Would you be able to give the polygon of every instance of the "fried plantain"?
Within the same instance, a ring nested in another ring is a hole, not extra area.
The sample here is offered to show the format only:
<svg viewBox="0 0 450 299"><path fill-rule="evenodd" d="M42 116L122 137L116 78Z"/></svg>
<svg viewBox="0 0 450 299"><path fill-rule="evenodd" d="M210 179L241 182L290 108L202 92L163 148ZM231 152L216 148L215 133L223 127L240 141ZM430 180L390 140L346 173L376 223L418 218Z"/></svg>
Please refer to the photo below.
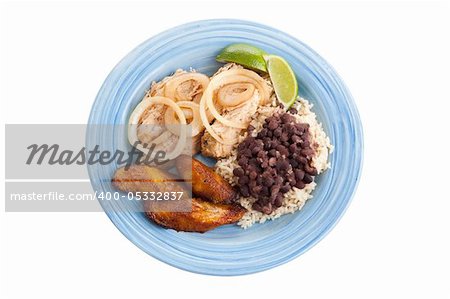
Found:
<svg viewBox="0 0 450 299"><path fill-rule="evenodd" d="M232 205L207 202L197 198L191 200L187 197L188 191L184 185L179 182L169 173L156 168L143 165L133 165L127 170L121 168L117 170L112 181L114 186L119 190L129 192L183 192L184 197L179 200L164 200L160 201L150 200L144 200L144 210L147 216L156 223L162 226L180 231L199 232L205 232L222 225L236 222L245 214L245 209L237 205Z"/></svg>
<svg viewBox="0 0 450 299"><path fill-rule="evenodd" d="M192 206L192 212L146 212L148 217L161 226L179 231L198 232L202 233L210 230L222 225L234 223L238 221L245 214L245 210L241 206L233 205L211 203L194 197L191 202Z"/></svg>
<svg viewBox="0 0 450 299"><path fill-rule="evenodd" d="M181 155L176 160L176 167L181 177L187 180L192 180L192 190L193 194L214 203L223 203L227 204L232 203L237 199L237 193L229 183L218 174L216 173L210 168L201 162L187 155Z"/></svg>
<svg viewBox="0 0 450 299"><path fill-rule="evenodd" d="M181 191L181 198L178 200L145 200L146 206L144 206L145 211L156 209L160 211L191 211L191 205L190 200L192 195L183 183L173 175L163 170L154 167L143 165L132 165L127 170L124 167L117 169L113 178L112 182L116 189L126 192L132 192L141 195L141 197L150 192L159 193L168 193L175 192L176 196Z"/></svg>
<svg viewBox="0 0 450 299"><path fill-rule="evenodd" d="M145 165L131 165L128 170L124 167L117 169L112 180L113 185L119 190L129 192L147 192L151 191L156 192L179 191L187 191L184 185L177 182L177 178L173 175L167 172L157 168Z"/></svg>

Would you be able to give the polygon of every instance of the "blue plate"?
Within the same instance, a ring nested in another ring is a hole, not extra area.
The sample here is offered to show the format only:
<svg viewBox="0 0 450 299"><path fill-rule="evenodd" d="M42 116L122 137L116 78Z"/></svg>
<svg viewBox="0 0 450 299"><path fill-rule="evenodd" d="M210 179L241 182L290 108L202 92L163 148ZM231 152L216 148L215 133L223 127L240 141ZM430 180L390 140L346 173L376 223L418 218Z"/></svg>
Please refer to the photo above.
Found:
<svg viewBox="0 0 450 299"><path fill-rule="evenodd" d="M330 157L332 168L318 177L314 197L308 201L301 211L244 230L235 225L227 225L203 234L179 232L162 228L147 220L142 213L117 211L113 203L100 202L112 222L128 239L148 254L166 263L182 269L198 273L214 275L242 275L266 270L294 259L319 242L334 226L347 208L359 181L362 163L363 147L362 128L357 110L349 92L340 78L329 64L309 47L296 39L278 30L259 24L240 20L221 19L194 22L175 27L152 38L140 45L119 62L104 82L93 105L88 124L126 124L132 110L142 98L153 80L159 80L180 68L187 69L191 67L203 73L211 74L221 65L215 61L215 57L222 48L232 43L248 43L261 48L270 53L280 55L288 61L297 75L300 95L314 104L314 110L336 149ZM125 130L107 130L87 130L87 148L99 143L109 149L129 148ZM118 166L113 164L102 167L88 166L92 187L99 192L114 191L109 180Z"/></svg>

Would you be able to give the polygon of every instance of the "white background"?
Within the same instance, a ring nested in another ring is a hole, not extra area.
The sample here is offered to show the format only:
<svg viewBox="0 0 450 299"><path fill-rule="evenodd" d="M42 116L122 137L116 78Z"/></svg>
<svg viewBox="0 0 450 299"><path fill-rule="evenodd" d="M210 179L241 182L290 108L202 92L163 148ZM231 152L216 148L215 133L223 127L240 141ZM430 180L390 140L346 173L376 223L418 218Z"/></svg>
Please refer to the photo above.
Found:
<svg viewBox="0 0 450 299"><path fill-rule="evenodd" d="M205 18L229 17L253 20L281 29L308 44L333 65L351 90L360 111L365 133L365 159L362 179L352 204L336 228L314 248L292 262L262 273L239 277L215 277L193 274L173 268L148 256L130 243L102 213L1 213L1 298L95 298L157 296L211 298L248 297L299 298L449 298L450 259L449 130L450 111L449 40L450 10L447 2L309 2L305 3L208 1L203 3L26 3L14 2L1 4L1 117L3 123L85 123L97 90L113 66L134 47L156 33L182 23Z"/></svg>

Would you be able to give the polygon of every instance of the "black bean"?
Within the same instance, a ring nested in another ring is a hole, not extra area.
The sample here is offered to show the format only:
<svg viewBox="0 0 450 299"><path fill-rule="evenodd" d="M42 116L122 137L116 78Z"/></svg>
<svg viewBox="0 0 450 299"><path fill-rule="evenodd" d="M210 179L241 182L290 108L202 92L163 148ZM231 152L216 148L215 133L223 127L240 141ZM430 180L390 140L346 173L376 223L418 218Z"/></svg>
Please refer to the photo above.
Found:
<svg viewBox="0 0 450 299"><path fill-rule="evenodd" d="M303 140L301 144L300 143L301 148L306 149L304 148L309 148L310 144L311 143L307 140Z"/></svg>
<svg viewBox="0 0 450 299"><path fill-rule="evenodd" d="M271 157L276 157L276 149L272 149L268 151L268 155Z"/></svg>
<svg viewBox="0 0 450 299"><path fill-rule="evenodd" d="M289 147L290 154L291 153L295 153L297 150L297 146L295 144L291 144Z"/></svg>
<svg viewBox="0 0 450 299"><path fill-rule="evenodd" d="M271 188L271 198L275 198L279 193L280 191L280 187L281 189L280 185L273 185Z"/></svg>
<svg viewBox="0 0 450 299"><path fill-rule="evenodd" d="M284 145L284 149L278 152L283 156L288 157L289 155L289 151L287 147L285 146Z"/></svg>
<svg viewBox="0 0 450 299"><path fill-rule="evenodd" d="M269 166L272 167L276 165L276 159L275 157L271 157L268 161Z"/></svg>
<svg viewBox="0 0 450 299"><path fill-rule="evenodd" d="M298 143L302 142L302 138L297 135L292 135L291 139L294 143Z"/></svg>
<svg viewBox="0 0 450 299"><path fill-rule="evenodd" d="M248 197L250 195L249 192L248 186L244 185L242 186L240 186L240 193L243 195L241 196Z"/></svg>
<svg viewBox="0 0 450 299"><path fill-rule="evenodd" d="M242 157L238 160L238 164L242 167L246 166L248 162L248 159L246 157Z"/></svg>
<svg viewBox="0 0 450 299"><path fill-rule="evenodd" d="M256 155L258 158L263 158L267 157L267 156L266 152L265 152L261 150L259 150Z"/></svg>
<svg viewBox="0 0 450 299"><path fill-rule="evenodd" d="M305 131L309 130L309 124L305 123L299 123L295 124L296 128L300 130L302 132L307 132Z"/></svg>
<svg viewBox="0 0 450 299"><path fill-rule="evenodd" d="M292 136L296 130L296 129L295 125L291 124L287 124L286 126L285 124L285 132L288 133L289 136Z"/></svg>
<svg viewBox="0 0 450 299"><path fill-rule="evenodd" d="M270 116L266 118L265 121L267 123L269 123L273 120L275 120L275 116Z"/></svg>
<svg viewBox="0 0 450 299"><path fill-rule="evenodd" d="M241 167L237 167L239 168L236 168L233 170L233 174L238 177L240 177L244 175L245 174L244 170Z"/></svg>
<svg viewBox="0 0 450 299"><path fill-rule="evenodd" d="M311 167L308 163L304 165L304 169L306 172L307 173L312 176L314 176L318 174L316 169L313 167Z"/></svg>
<svg viewBox="0 0 450 299"><path fill-rule="evenodd" d="M308 131L304 132L306 133L302 133L304 134L301 136L304 141L306 140L310 140L310 135Z"/></svg>
<svg viewBox="0 0 450 299"><path fill-rule="evenodd" d="M278 175L275 179L275 184L282 186L281 185L283 182L283 178L279 176Z"/></svg>
<svg viewBox="0 0 450 299"><path fill-rule="evenodd" d="M262 188L262 186L255 186L252 188L252 192L255 194L259 194L261 192Z"/></svg>
<svg viewBox="0 0 450 299"><path fill-rule="evenodd" d="M259 154L257 153L262 152L262 148L258 147L255 143L255 146L252 150L252 155Z"/></svg>
<svg viewBox="0 0 450 299"><path fill-rule="evenodd" d="M289 162L285 160L279 160L278 162L277 160L276 168L279 170L284 170L288 169L289 165Z"/></svg>
<svg viewBox="0 0 450 299"><path fill-rule="evenodd" d="M294 121L294 117L291 115L286 113L282 115L281 118L282 122L286 124Z"/></svg>
<svg viewBox="0 0 450 299"><path fill-rule="evenodd" d="M289 183L287 183L281 187L280 190L281 193L287 193L291 188Z"/></svg>
<svg viewBox="0 0 450 299"><path fill-rule="evenodd" d="M282 128L278 127L278 128L274 130L273 135L274 136L276 137L280 137L282 133Z"/></svg>
<svg viewBox="0 0 450 299"><path fill-rule="evenodd" d="M305 184L304 182L299 180L299 181L296 182L295 187L299 189L303 189L305 188Z"/></svg>
<svg viewBox="0 0 450 299"><path fill-rule="evenodd" d="M292 166L293 170L294 169L299 167L299 162L298 162L294 159L290 159L289 161L291 166Z"/></svg>
<svg viewBox="0 0 450 299"><path fill-rule="evenodd" d="M303 170L299 169L295 169L294 171L296 180L300 181L303 180L305 173Z"/></svg>
<svg viewBox="0 0 450 299"><path fill-rule="evenodd" d="M266 169L265 173L268 173L266 174L272 177L276 177L277 176L277 172L275 168L269 168L267 169Z"/></svg>
<svg viewBox="0 0 450 299"><path fill-rule="evenodd" d="M305 148L301 150L300 153L305 156L312 156L314 154L314 150L310 148Z"/></svg>
<svg viewBox="0 0 450 299"><path fill-rule="evenodd" d="M303 156L298 155L296 159L297 161L298 162L303 164L307 164L308 162L307 158Z"/></svg>
<svg viewBox="0 0 450 299"><path fill-rule="evenodd" d="M248 161L249 167L251 166L255 168L259 167L260 162L258 161L257 160L257 159L252 157L252 159L251 157Z"/></svg>
<svg viewBox="0 0 450 299"><path fill-rule="evenodd" d="M262 186L261 193L261 195L266 196L270 195L269 194L269 188L266 186Z"/></svg>
<svg viewBox="0 0 450 299"><path fill-rule="evenodd" d="M287 149L283 146L285 145L278 144L275 149L280 152L283 151L284 151Z"/></svg>
<svg viewBox="0 0 450 299"><path fill-rule="evenodd" d="M268 204L262 207L262 211L260 211L268 215L269 214L273 211L272 206L273 205L269 202L270 203L266 203Z"/></svg>
<svg viewBox="0 0 450 299"><path fill-rule="evenodd" d="M262 212L262 207L259 202L256 202L252 204L252 209L256 211Z"/></svg>
<svg viewBox="0 0 450 299"><path fill-rule="evenodd" d="M271 143L271 148L275 148L282 143L277 139L272 140L270 141Z"/></svg>
<svg viewBox="0 0 450 299"><path fill-rule="evenodd" d="M244 150L243 149L242 154L243 156L250 157L252 156L252 153L250 149L248 148Z"/></svg>
<svg viewBox="0 0 450 299"><path fill-rule="evenodd" d="M292 107L292 108L289 109L288 112L294 115L298 114L298 110Z"/></svg>
<svg viewBox="0 0 450 299"><path fill-rule="evenodd" d="M304 183L308 184L312 182L313 182L313 177L308 174L305 174L303 180Z"/></svg>
<svg viewBox="0 0 450 299"><path fill-rule="evenodd" d="M277 196L274 202L275 207L277 207L277 208L282 206L284 199L284 197L280 194L278 195Z"/></svg>
<svg viewBox="0 0 450 299"><path fill-rule="evenodd" d="M296 182L297 182L295 178L295 176L291 176L289 177L288 178L288 182L290 186L295 186Z"/></svg>
<svg viewBox="0 0 450 299"><path fill-rule="evenodd" d="M242 186L243 185L247 184L249 181L249 177L244 175L244 176L239 177L238 182L238 184Z"/></svg>
<svg viewBox="0 0 450 299"><path fill-rule="evenodd" d="M256 171L254 172L259 172L259 168L256 166L252 165L248 165L246 171L247 175L248 174L251 172Z"/></svg>
<svg viewBox="0 0 450 299"><path fill-rule="evenodd" d="M261 185L263 181L262 177L260 176L258 176L256 180L256 183L259 185Z"/></svg>
<svg viewBox="0 0 450 299"><path fill-rule="evenodd" d="M273 178L271 174L267 171L265 171L259 176L261 176L263 180L263 184L264 184L268 183L266 181L269 179L273 180ZM273 182L272 183L273 185Z"/></svg>
<svg viewBox="0 0 450 299"><path fill-rule="evenodd" d="M264 128L257 134L257 138L262 138L266 137L268 130L265 128Z"/></svg>
<svg viewBox="0 0 450 299"><path fill-rule="evenodd" d="M268 126L268 129L271 130L275 130L279 125L280 124L276 121L275 120L271 120Z"/></svg>

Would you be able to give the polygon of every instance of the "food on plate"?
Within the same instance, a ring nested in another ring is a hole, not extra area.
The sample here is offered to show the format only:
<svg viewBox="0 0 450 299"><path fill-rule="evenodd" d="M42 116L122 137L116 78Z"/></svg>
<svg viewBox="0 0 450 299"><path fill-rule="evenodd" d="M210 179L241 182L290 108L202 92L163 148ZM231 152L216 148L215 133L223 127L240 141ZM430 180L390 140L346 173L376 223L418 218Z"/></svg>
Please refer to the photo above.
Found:
<svg viewBox="0 0 450 299"><path fill-rule="evenodd" d="M154 84L153 89L157 95L160 92L164 94L164 96L172 99L177 102L182 101L192 101L196 103L200 101L202 94L208 85L210 80L209 77L203 74L194 72L185 72L179 71L166 82L164 86Z"/></svg>
<svg viewBox="0 0 450 299"><path fill-rule="evenodd" d="M119 190L126 192L182 192L182 197L178 200L163 200L157 201L148 199L144 201L144 209L147 216L156 223L162 226L179 231L200 232L204 232L225 224L236 223L246 211L238 205L233 205L214 203L195 198L188 198L190 193L186 187L170 173L156 168L144 165L132 165L129 169L119 168L116 172L112 180L114 186Z"/></svg>
<svg viewBox="0 0 450 299"><path fill-rule="evenodd" d="M135 109L130 117L128 131L128 138L130 143L146 154L150 154L149 145L153 144L156 145L154 150L159 151L165 151L167 159L171 160L175 158L186 151L187 126L178 126L179 130L178 134L174 134L168 129L159 129L163 126L152 124L160 121L160 112L162 116L162 111L167 112L166 106L172 108L177 115L180 123L186 125L187 123L184 113L178 105L171 99L160 96L146 97ZM155 131L160 131L158 135ZM154 158L149 156L149 159Z"/></svg>
<svg viewBox="0 0 450 299"><path fill-rule="evenodd" d="M163 151L167 153L167 159L171 160L182 154L194 154L199 151L201 134L204 129L199 113L199 103L204 91L209 84L209 77L200 73L177 70L174 75L166 77L162 81L153 84L149 92L147 92L142 101L136 106L129 119L128 139L131 145L135 146L144 153L149 153L149 148L152 143L156 145L154 152Z"/></svg>
<svg viewBox="0 0 450 299"><path fill-rule="evenodd" d="M234 64L228 64L223 67L213 76L209 85L203 95L200 104L200 113L203 124L206 129L201 141L201 151L203 155L215 158L221 158L229 156L234 146L237 145L239 135L248 125L252 117L260 105L267 105L271 100L273 90L268 81L260 76L255 72L245 69L241 66ZM207 110L214 116L213 123L210 125L207 115Z"/></svg>
<svg viewBox="0 0 450 299"><path fill-rule="evenodd" d="M287 108L291 107L293 103L294 103L298 96L298 86L295 74L286 60L279 56L273 55L264 55L267 65L267 69L275 91L278 101L280 102Z"/></svg>
<svg viewBox="0 0 450 299"><path fill-rule="evenodd" d="M218 174L198 160L186 155L181 155L176 160L176 168L183 179L192 181L192 192L194 195L215 203L225 203L229 204L234 202L237 198L237 193L231 185L223 178Z"/></svg>
<svg viewBox="0 0 450 299"><path fill-rule="evenodd" d="M267 72L266 63L264 57L267 53L261 49L258 48L251 45L239 43L240 44L232 44L226 47L216 56L216 60L220 62L236 63L250 69L263 72Z"/></svg>
<svg viewBox="0 0 450 299"><path fill-rule="evenodd" d="M173 203L179 205L184 205L186 201L191 198L190 192L177 176L176 176L158 168L140 164L142 165L131 165L128 169L124 167L117 169L112 179L112 184L117 189L126 192L140 193L149 192L181 192L182 194L181 198ZM174 210L173 206L168 206L168 208Z"/></svg>
<svg viewBox="0 0 450 299"><path fill-rule="evenodd" d="M204 232L224 224L236 223L243 228L247 228L258 222L262 223L301 209L316 187L316 177L330 167L328 159L333 147L312 109L312 104L299 96L296 75L286 60L250 45L234 44L225 48L217 57L217 61L228 62L210 77L192 70L188 71L178 70L172 75L152 84L150 89L131 114L129 121L128 139L132 145L145 153L151 144L167 152L167 157L176 165L169 171L177 171L185 181L191 181L194 198L186 198L177 202L145 202L146 215L156 223L162 226L182 231ZM175 181L169 172L143 165L134 165L128 171L118 169L112 182L119 190L131 192L165 190L169 191L186 190L187 186ZM200 153L204 156L217 159L213 170L191 156ZM170 210L188 204L191 212Z"/></svg>
<svg viewBox="0 0 450 299"><path fill-rule="evenodd" d="M292 114L279 109L265 119L262 129L256 135L252 134L254 128L250 126L247 130L249 134L237 147L237 159L239 167L234 168L233 173L238 179L236 184L239 188L242 195L246 197L251 196L257 200L252 204L252 209L258 211L269 214L282 205L284 197L283 195L293 188L304 189L306 185L313 182L313 177L317 174L317 170L311 165L314 152L310 142L309 124L298 122Z"/></svg>
<svg viewBox="0 0 450 299"><path fill-rule="evenodd" d="M246 211L238 205L216 204L196 198L191 199L191 212L170 212L165 210L160 212L147 212L148 217L161 226L179 231L194 232L200 232L202 233L223 225L235 223L244 215Z"/></svg>
<svg viewBox="0 0 450 299"><path fill-rule="evenodd" d="M246 228L250 227L257 222L262 223L268 220L272 220L289 213L293 213L302 208L308 199L312 198L312 193L316 186L316 181L305 184L303 189L292 187L283 195L282 203L280 207L274 208L270 214L254 209L253 204L259 199L249 195L240 193L239 203L248 210L247 212L238 223L241 227ZM315 168L318 175L330 167L328 160L329 155L333 149L329 139L323 129L321 124L317 121L315 113L311 111L312 105L306 100L299 98L294 104L289 112L295 117L296 123L309 124L309 130L310 146L313 150L310 161L310 166ZM237 186L239 179L234 173L234 169L239 167L236 148L230 157L218 160L215 166L216 172L229 181L231 185ZM285 111L283 108L271 106L259 107L256 114L254 115L250 124L254 129L250 128L250 135L256 137L258 133L264 129L265 120L277 113L282 113ZM247 131L240 140L243 141L249 134ZM290 163L288 169L292 167Z"/></svg>

